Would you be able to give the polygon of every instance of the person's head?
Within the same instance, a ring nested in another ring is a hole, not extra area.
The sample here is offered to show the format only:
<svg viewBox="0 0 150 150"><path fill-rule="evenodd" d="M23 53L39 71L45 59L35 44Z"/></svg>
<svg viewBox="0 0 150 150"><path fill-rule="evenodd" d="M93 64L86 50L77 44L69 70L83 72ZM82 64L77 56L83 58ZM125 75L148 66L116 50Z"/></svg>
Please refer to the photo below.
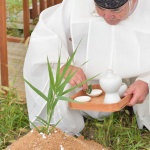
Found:
<svg viewBox="0 0 150 150"><path fill-rule="evenodd" d="M134 7L138 0L93 0L95 1L96 9L97 12L99 16L103 17L108 24L115 25L119 23L121 21L127 18L130 14L134 8Z"/></svg>

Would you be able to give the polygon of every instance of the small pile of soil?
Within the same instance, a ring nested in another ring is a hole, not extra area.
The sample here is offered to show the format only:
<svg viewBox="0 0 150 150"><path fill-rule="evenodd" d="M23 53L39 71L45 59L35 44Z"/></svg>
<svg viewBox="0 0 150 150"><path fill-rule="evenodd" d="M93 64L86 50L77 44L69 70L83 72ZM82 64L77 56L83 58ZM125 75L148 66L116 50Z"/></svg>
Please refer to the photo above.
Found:
<svg viewBox="0 0 150 150"><path fill-rule="evenodd" d="M52 134L46 135L35 130L31 130L29 133L22 137L18 140L6 148L6 150L106 150L106 149L102 147L103 146L93 141L85 140L84 137L77 138L66 134L61 131L62 130L56 129L51 133Z"/></svg>

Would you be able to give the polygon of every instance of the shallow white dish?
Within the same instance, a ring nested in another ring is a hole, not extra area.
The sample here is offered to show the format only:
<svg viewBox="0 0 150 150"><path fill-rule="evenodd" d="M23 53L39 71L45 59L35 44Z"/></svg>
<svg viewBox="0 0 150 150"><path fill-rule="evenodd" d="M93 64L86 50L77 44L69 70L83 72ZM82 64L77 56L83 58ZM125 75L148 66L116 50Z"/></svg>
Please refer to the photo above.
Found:
<svg viewBox="0 0 150 150"><path fill-rule="evenodd" d="M91 93L89 94L90 93L86 93L87 95L95 97L93 96L99 96L103 91L99 89L92 89Z"/></svg>
<svg viewBox="0 0 150 150"><path fill-rule="evenodd" d="M77 98L73 99L79 102L86 102L90 101L91 97L87 96L78 96L80 97L75 97Z"/></svg>

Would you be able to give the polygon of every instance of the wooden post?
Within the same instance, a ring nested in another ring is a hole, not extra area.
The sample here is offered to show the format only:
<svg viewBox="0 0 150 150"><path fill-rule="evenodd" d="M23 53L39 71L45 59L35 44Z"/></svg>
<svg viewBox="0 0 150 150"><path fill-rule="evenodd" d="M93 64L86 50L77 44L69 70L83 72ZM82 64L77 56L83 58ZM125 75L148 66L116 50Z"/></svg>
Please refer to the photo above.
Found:
<svg viewBox="0 0 150 150"><path fill-rule="evenodd" d="M47 7L53 6L54 4L54 0L47 0Z"/></svg>
<svg viewBox="0 0 150 150"><path fill-rule="evenodd" d="M40 0L40 12L42 12L46 7L46 1L44 0Z"/></svg>
<svg viewBox="0 0 150 150"><path fill-rule="evenodd" d="M55 5L61 3L63 1L61 0L55 0Z"/></svg>
<svg viewBox="0 0 150 150"><path fill-rule="evenodd" d="M24 38L26 41L26 38L30 36L30 19L29 6L29 0L23 0L23 16L24 30Z"/></svg>
<svg viewBox="0 0 150 150"><path fill-rule="evenodd" d="M8 66L7 53L7 40L6 25L6 1L4 0L0 0L0 60L1 64L0 65L1 69L0 67L1 73L1 84L4 86L8 86L8 68L7 64Z"/></svg>
<svg viewBox="0 0 150 150"><path fill-rule="evenodd" d="M38 1L36 0L32 0L32 17L30 18L35 19L37 16L38 18L39 13L38 6Z"/></svg>
<svg viewBox="0 0 150 150"><path fill-rule="evenodd" d="M47 0L47 7L50 7L51 5L51 1L49 0Z"/></svg>

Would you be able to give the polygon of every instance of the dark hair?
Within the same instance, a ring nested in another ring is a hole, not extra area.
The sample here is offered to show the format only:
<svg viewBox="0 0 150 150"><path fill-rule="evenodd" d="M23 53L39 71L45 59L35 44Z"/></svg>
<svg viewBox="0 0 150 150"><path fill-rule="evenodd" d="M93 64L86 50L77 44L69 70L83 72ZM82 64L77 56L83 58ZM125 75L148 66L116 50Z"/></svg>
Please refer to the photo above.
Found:
<svg viewBox="0 0 150 150"><path fill-rule="evenodd" d="M125 4L128 0L94 0L97 5L103 8L110 9L115 9L120 7Z"/></svg>

